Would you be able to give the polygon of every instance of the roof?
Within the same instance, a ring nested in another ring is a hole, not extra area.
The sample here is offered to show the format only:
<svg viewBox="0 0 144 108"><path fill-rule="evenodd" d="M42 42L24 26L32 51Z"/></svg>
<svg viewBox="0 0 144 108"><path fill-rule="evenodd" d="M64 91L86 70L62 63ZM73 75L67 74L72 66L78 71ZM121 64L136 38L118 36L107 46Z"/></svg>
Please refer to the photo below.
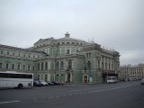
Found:
<svg viewBox="0 0 144 108"><path fill-rule="evenodd" d="M34 49L30 49L26 48L28 49L22 48L21 48L10 46L0 44L0 48L3 48L15 50L24 51L34 53L46 54L44 52L35 50Z"/></svg>

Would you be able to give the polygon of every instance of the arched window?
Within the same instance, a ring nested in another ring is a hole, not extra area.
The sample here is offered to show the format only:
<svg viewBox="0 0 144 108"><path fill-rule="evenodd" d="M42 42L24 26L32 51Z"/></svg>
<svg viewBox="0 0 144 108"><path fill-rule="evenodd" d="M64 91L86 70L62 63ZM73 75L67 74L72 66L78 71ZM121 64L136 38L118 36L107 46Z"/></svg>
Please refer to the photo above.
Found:
<svg viewBox="0 0 144 108"><path fill-rule="evenodd" d="M25 65L23 65L23 70L25 70Z"/></svg>
<svg viewBox="0 0 144 108"><path fill-rule="evenodd" d="M45 70L49 69L48 68L48 64L49 63L45 62Z"/></svg>
<svg viewBox="0 0 144 108"><path fill-rule="evenodd" d="M1 62L0 65L0 69L2 69L3 64Z"/></svg>
<svg viewBox="0 0 144 108"><path fill-rule="evenodd" d="M29 64L28 69L29 72L31 70L31 66Z"/></svg>
<svg viewBox="0 0 144 108"><path fill-rule="evenodd" d="M10 68L9 67L9 64L7 62L6 64L6 69Z"/></svg>
<svg viewBox="0 0 144 108"><path fill-rule="evenodd" d="M87 66L88 66L88 70L91 70L91 63L92 62L88 61Z"/></svg>
<svg viewBox="0 0 144 108"><path fill-rule="evenodd" d="M14 64L12 64L12 69L14 69Z"/></svg>
<svg viewBox="0 0 144 108"><path fill-rule="evenodd" d="M45 81L47 81L47 75L45 75Z"/></svg>
<svg viewBox="0 0 144 108"><path fill-rule="evenodd" d="M38 63L38 70L40 70L40 63Z"/></svg>
<svg viewBox="0 0 144 108"><path fill-rule="evenodd" d="M14 68L14 64L12 64L12 71Z"/></svg>
<svg viewBox="0 0 144 108"><path fill-rule="evenodd" d="M68 69L72 69L72 61L70 59L68 62Z"/></svg>
<svg viewBox="0 0 144 108"><path fill-rule="evenodd" d="M60 69L59 68L59 62L56 62L56 70Z"/></svg>
<svg viewBox="0 0 144 108"><path fill-rule="evenodd" d="M43 63L41 63L41 70L43 70Z"/></svg>
<svg viewBox="0 0 144 108"><path fill-rule="evenodd" d="M64 64L62 60L60 66L61 70L65 69L64 68Z"/></svg>
<svg viewBox="0 0 144 108"><path fill-rule="evenodd" d="M19 63L17 69L20 70L20 65Z"/></svg>
<svg viewBox="0 0 144 108"><path fill-rule="evenodd" d="M40 80L40 75L36 76L38 77L38 80Z"/></svg>

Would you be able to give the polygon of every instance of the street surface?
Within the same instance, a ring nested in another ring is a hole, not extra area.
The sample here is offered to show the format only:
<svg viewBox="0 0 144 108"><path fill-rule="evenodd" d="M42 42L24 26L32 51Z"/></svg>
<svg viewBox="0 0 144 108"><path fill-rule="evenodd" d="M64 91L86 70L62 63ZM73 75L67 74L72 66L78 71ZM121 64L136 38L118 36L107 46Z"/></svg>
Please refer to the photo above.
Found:
<svg viewBox="0 0 144 108"><path fill-rule="evenodd" d="M39 87L35 87L32 89L8 89L0 90L0 108L144 108L144 86L140 85L140 81L133 81L131 82L121 82L113 84L106 84L86 85L73 85L57 86Z"/></svg>

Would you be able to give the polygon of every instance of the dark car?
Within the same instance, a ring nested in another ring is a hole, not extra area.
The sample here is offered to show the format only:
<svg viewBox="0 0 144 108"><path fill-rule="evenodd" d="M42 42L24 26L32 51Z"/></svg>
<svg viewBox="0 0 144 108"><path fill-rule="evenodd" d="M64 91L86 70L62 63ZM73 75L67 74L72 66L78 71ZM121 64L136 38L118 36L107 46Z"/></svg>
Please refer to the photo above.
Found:
<svg viewBox="0 0 144 108"><path fill-rule="evenodd" d="M144 79L141 80L141 85L144 85Z"/></svg>
<svg viewBox="0 0 144 108"><path fill-rule="evenodd" d="M61 83L54 81L51 82L55 85L61 85Z"/></svg>
<svg viewBox="0 0 144 108"><path fill-rule="evenodd" d="M36 87L41 87L42 85L40 81L38 80L34 80L33 84L34 83L33 85Z"/></svg>

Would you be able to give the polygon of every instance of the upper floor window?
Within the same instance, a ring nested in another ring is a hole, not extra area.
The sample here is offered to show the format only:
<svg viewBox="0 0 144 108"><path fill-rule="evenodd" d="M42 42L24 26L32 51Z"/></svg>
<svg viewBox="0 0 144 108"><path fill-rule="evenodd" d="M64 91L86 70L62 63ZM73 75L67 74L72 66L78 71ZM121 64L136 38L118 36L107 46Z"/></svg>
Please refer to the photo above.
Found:
<svg viewBox="0 0 144 108"><path fill-rule="evenodd" d="M9 68L9 64L7 62L6 67L7 70Z"/></svg>
<svg viewBox="0 0 144 108"><path fill-rule="evenodd" d="M19 63L17 69L20 70L20 65Z"/></svg>
<svg viewBox="0 0 144 108"><path fill-rule="evenodd" d="M1 51L1 55L2 54L5 52Z"/></svg>
<svg viewBox="0 0 144 108"><path fill-rule="evenodd" d="M43 70L43 63L41 63L41 70Z"/></svg>
<svg viewBox="0 0 144 108"><path fill-rule="evenodd" d="M25 65L23 65L23 70L25 70Z"/></svg>
<svg viewBox="0 0 144 108"><path fill-rule="evenodd" d="M49 69L48 68L48 64L49 63L45 62L45 70Z"/></svg>
<svg viewBox="0 0 144 108"><path fill-rule="evenodd" d="M12 64L12 69L14 69L14 64Z"/></svg>
<svg viewBox="0 0 144 108"><path fill-rule="evenodd" d="M90 71L91 68L91 63L92 62L88 61L87 66Z"/></svg>
<svg viewBox="0 0 144 108"><path fill-rule="evenodd" d="M9 52L7 52L7 55L9 55Z"/></svg>
<svg viewBox="0 0 144 108"><path fill-rule="evenodd" d="M28 68L29 72L31 70L31 66L29 64Z"/></svg>
<svg viewBox="0 0 144 108"><path fill-rule="evenodd" d="M3 64L1 62L0 65L0 69L1 69Z"/></svg>
<svg viewBox="0 0 144 108"><path fill-rule="evenodd" d="M38 63L38 70L40 70L40 63Z"/></svg>
<svg viewBox="0 0 144 108"><path fill-rule="evenodd" d="M67 54L69 54L70 53L69 48L66 53Z"/></svg>
<svg viewBox="0 0 144 108"><path fill-rule="evenodd" d="M64 68L64 64L62 60L60 66L61 70L65 69Z"/></svg>
<svg viewBox="0 0 144 108"><path fill-rule="evenodd" d="M59 62L56 62L56 70L59 69Z"/></svg>
<svg viewBox="0 0 144 108"><path fill-rule="evenodd" d="M70 59L68 62L68 69L72 69L72 61Z"/></svg>

